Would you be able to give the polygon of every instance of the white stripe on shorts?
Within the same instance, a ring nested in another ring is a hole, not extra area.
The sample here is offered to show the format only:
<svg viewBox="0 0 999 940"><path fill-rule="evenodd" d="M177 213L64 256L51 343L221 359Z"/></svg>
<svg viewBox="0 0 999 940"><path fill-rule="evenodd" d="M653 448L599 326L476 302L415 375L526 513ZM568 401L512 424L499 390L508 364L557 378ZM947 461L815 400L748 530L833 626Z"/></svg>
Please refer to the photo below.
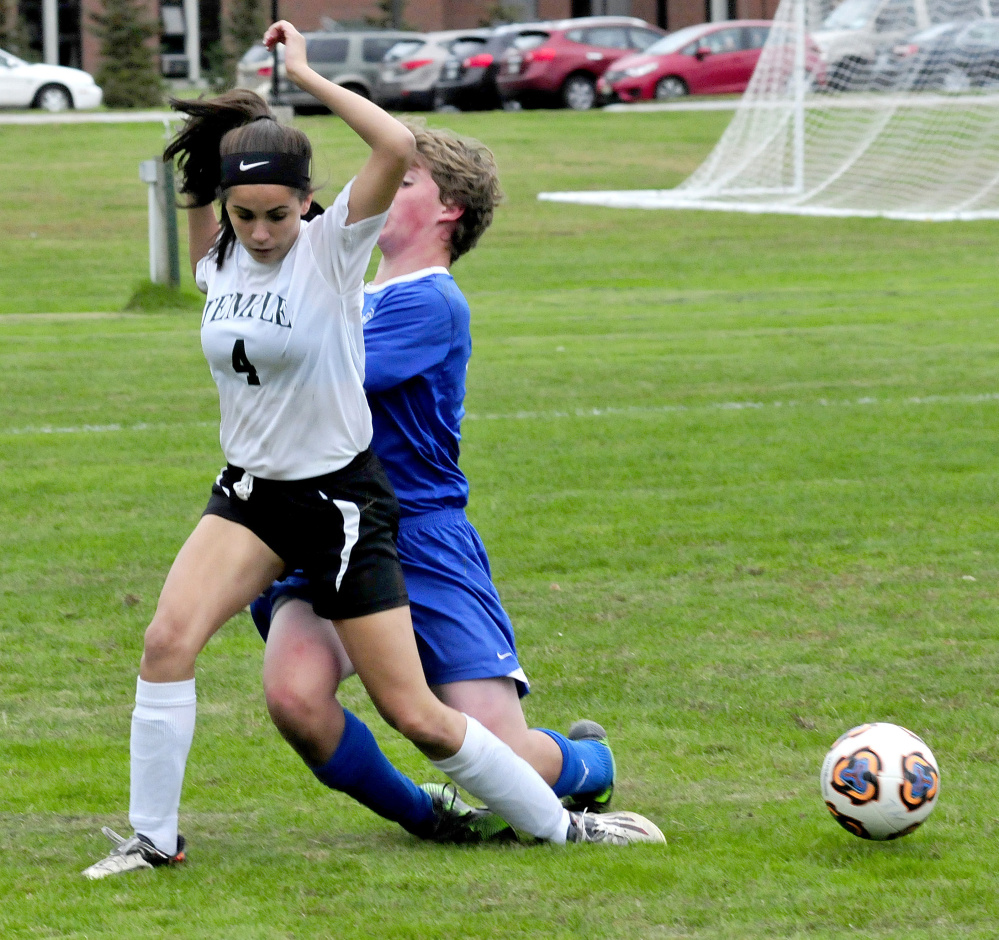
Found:
<svg viewBox="0 0 999 940"><path fill-rule="evenodd" d="M348 501L334 499L333 501L343 516L344 545L341 554L341 564L336 581L336 588L339 592L342 580L348 568L352 548L358 542L360 511L356 505Z"/></svg>

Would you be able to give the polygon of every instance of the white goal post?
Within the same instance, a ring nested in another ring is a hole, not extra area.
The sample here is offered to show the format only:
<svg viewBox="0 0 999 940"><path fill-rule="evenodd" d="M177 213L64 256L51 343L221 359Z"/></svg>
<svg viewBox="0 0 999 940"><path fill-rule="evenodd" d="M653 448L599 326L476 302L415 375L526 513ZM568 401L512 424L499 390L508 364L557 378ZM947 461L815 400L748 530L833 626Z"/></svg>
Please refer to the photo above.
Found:
<svg viewBox="0 0 999 940"><path fill-rule="evenodd" d="M676 189L608 192L542 193L540 199L634 208L679 208L842 216L876 216L920 220L999 219L999 16L999 0L845 0L831 8L825 0L782 0L752 79L726 131L703 164Z"/></svg>

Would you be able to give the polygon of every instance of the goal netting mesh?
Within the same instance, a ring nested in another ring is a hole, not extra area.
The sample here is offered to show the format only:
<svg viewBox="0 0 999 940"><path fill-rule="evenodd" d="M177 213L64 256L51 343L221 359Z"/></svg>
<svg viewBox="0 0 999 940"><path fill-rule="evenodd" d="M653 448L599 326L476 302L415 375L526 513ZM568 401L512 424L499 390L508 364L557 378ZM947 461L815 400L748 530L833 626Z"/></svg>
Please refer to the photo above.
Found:
<svg viewBox="0 0 999 940"><path fill-rule="evenodd" d="M703 164L676 189L615 192L541 193L542 199L637 208L682 208L823 215L876 216L924 220L999 218L999 24L988 0L845 0L832 8L821 0L782 0L752 78L724 134Z"/></svg>

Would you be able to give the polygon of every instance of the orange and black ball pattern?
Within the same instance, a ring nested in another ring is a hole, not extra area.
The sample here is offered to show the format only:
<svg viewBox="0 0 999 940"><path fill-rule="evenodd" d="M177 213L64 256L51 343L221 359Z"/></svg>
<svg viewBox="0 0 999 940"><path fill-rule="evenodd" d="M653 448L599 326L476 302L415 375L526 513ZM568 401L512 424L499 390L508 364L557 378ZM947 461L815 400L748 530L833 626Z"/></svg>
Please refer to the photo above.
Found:
<svg viewBox="0 0 999 940"><path fill-rule="evenodd" d="M830 781L833 789L847 797L853 805L858 806L867 804L878 799L880 795L879 775L884 767L882 761L878 754L869 748L862 748L838 759L833 767Z"/></svg>
<svg viewBox="0 0 999 940"><path fill-rule="evenodd" d="M935 799L939 789L939 771L919 752L914 752L905 756L902 761L902 782L900 786L900 800L911 811L916 810Z"/></svg>

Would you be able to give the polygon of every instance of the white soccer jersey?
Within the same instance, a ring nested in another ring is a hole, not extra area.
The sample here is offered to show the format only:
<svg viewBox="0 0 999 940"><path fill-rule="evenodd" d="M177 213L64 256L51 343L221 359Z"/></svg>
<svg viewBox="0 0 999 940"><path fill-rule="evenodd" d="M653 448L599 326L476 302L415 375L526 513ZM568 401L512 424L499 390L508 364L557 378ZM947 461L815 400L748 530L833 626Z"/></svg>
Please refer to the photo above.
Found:
<svg viewBox="0 0 999 940"><path fill-rule="evenodd" d="M220 442L227 462L263 479L294 480L323 475L343 467L371 443L371 418L363 390L364 358L362 323L363 278L386 213L346 226L350 183L326 212L303 225L291 251L278 265L255 262L238 242L220 270L212 256L198 261L195 281L207 295L201 326L202 346L219 391L221 416Z"/></svg>

